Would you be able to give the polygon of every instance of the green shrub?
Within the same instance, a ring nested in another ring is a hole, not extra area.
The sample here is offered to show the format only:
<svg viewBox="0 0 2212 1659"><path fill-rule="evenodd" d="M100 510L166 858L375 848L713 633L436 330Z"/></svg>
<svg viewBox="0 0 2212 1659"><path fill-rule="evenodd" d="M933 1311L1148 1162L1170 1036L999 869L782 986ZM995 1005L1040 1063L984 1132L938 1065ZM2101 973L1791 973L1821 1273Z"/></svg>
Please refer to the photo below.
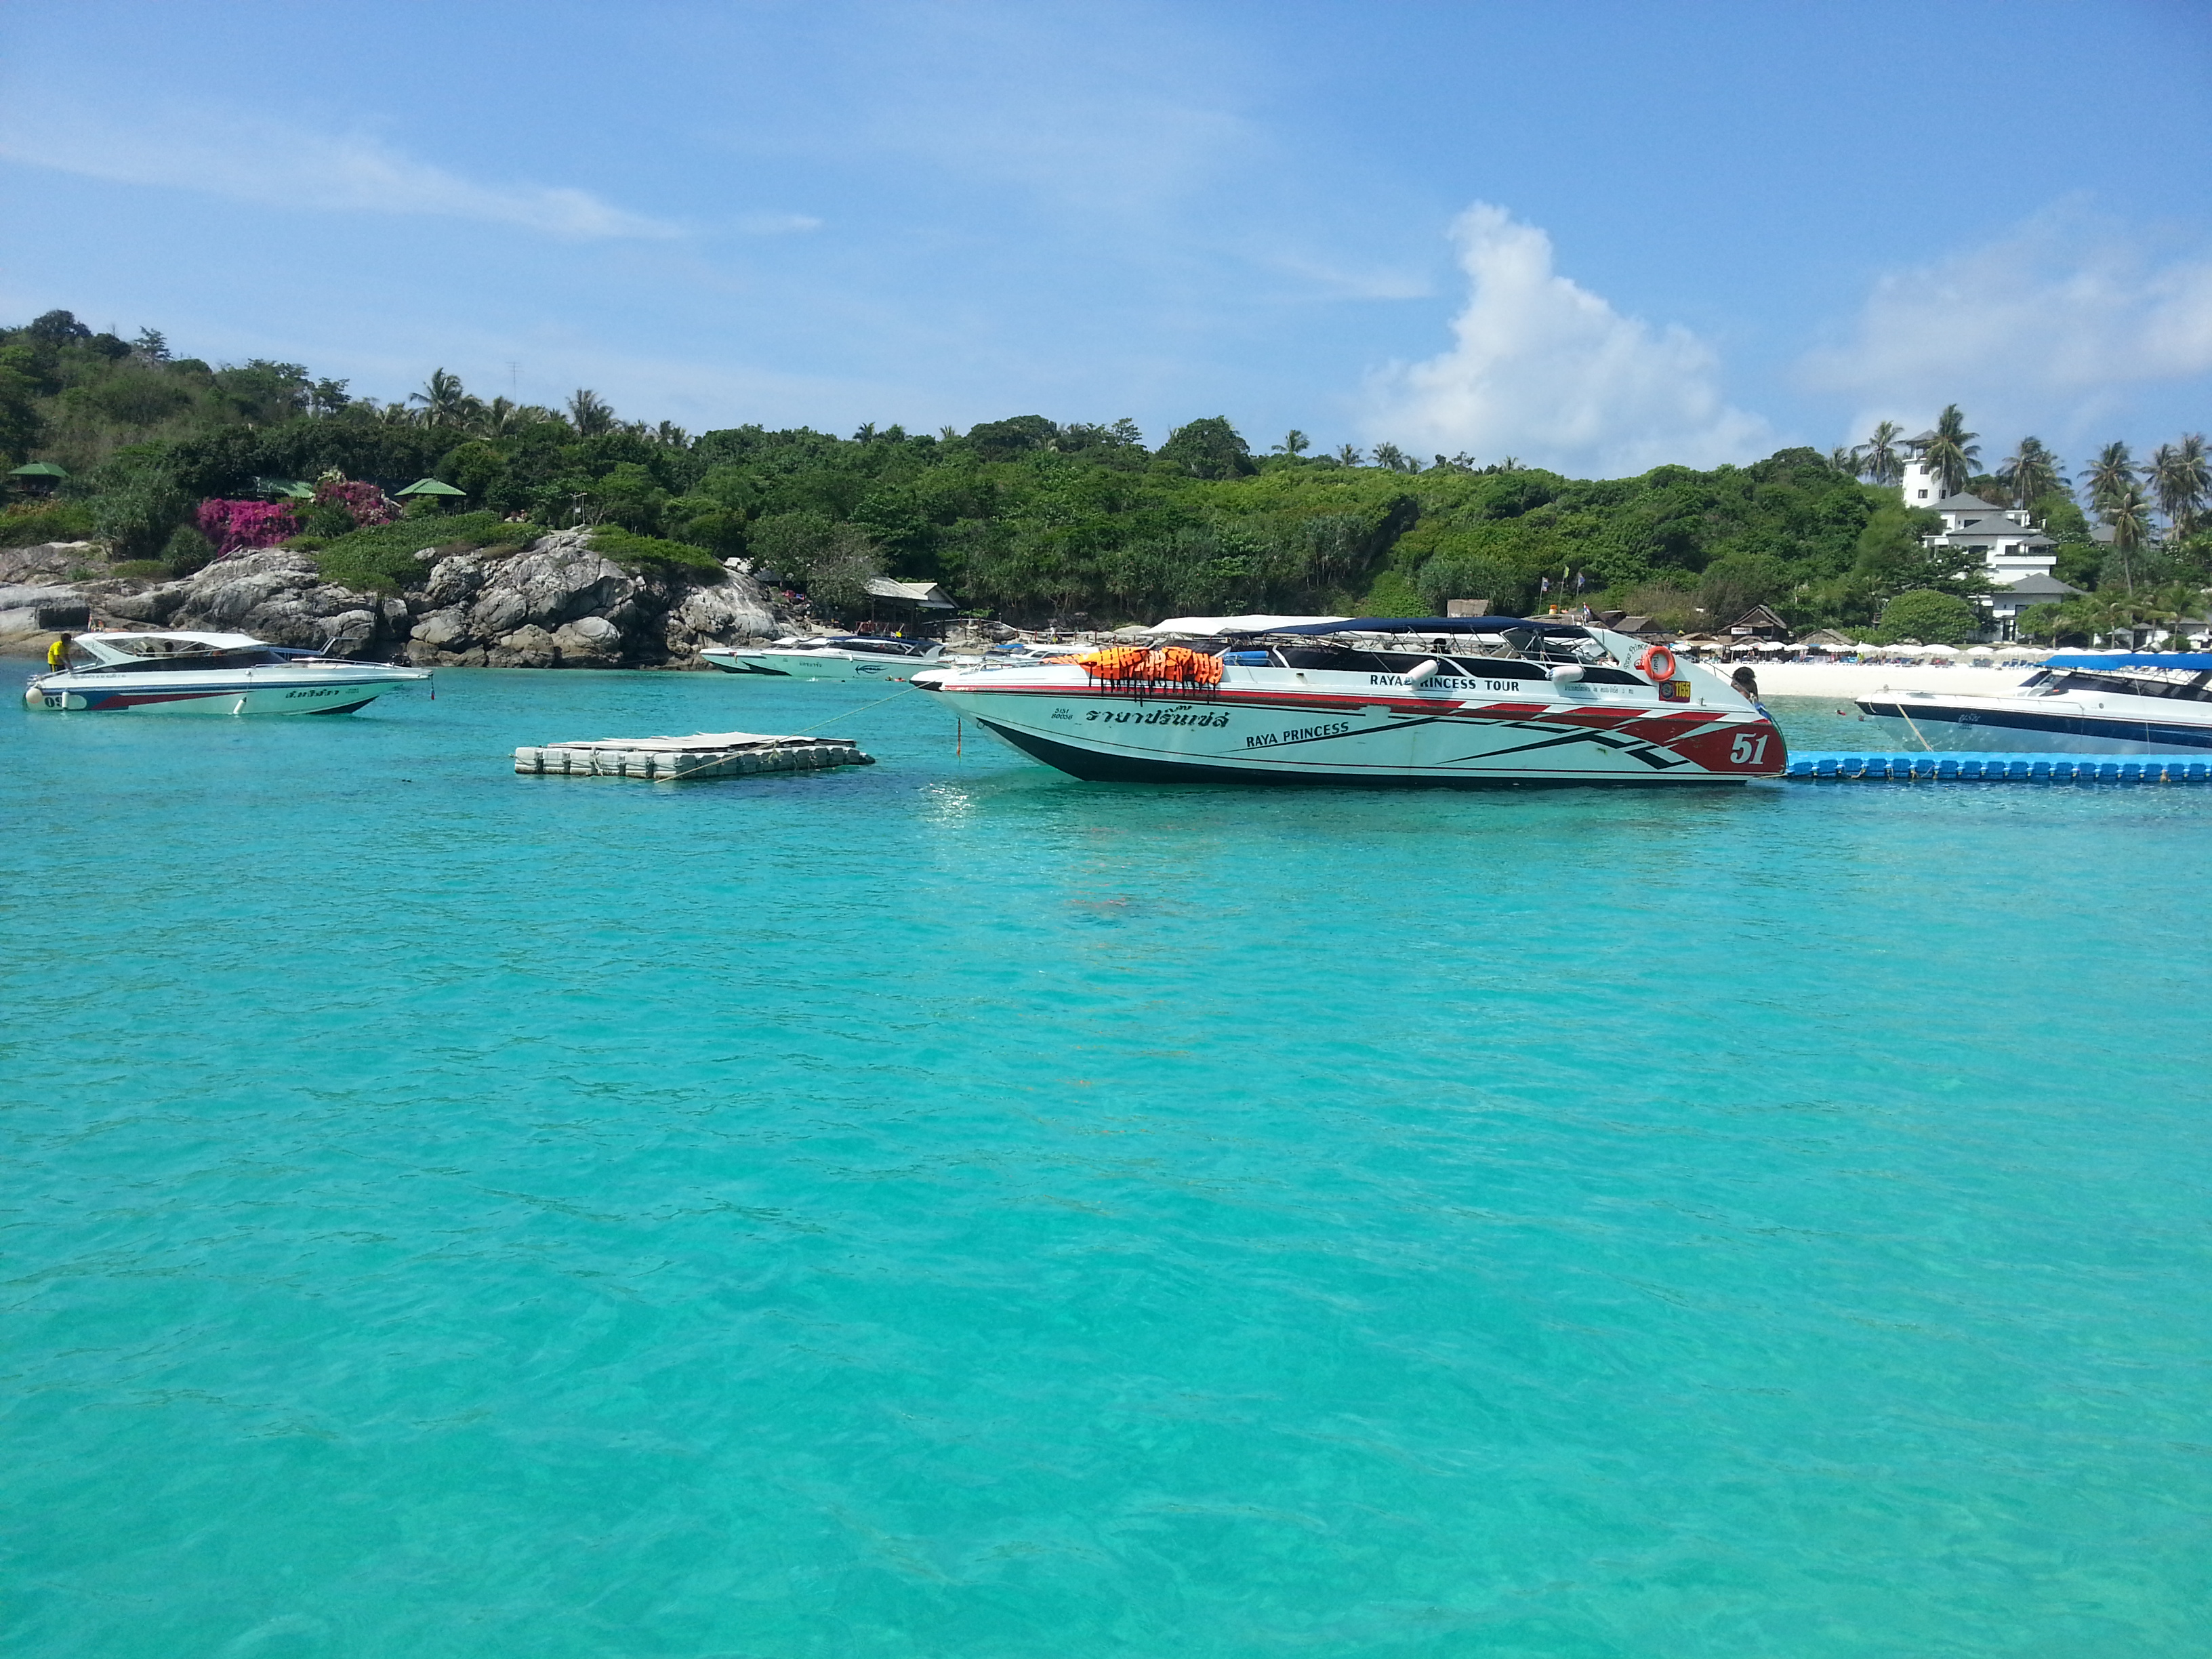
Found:
<svg viewBox="0 0 2212 1659"><path fill-rule="evenodd" d="M1428 614L1422 596L1396 570L1385 570L1378 574L1361 606L1362 614L1372 617L1411 617Z"/></svg>
<svg viewBox="0 0 2212 1659"><path fill-rule="evenodd" d="M325 580L361 591L393 592L420 584L428 574L428 563L415 559L414 553L433 545L453 551L526 543L546 532L542 526L530 524L506 524L494 513L451 514L432 520L403 520L392 524L365 527L331 539L313 553L318 569Z"/></svg>
<svg viewBox="0 0 2212 1659"><path fill-rule="evenodd" d="M629 569L652 565L682 570L719 583L727 574L714 556L704 548L638 534L613 526L601 525L592 529L590 541L592 550L615 564Z"/></svg>
<svg viewBox="0 0 2212 1659"><path fill-rule="evenodd" d="M132 560L110 565L104 574L110 578L140 580L153 580L167 578L170 574L169 566L161 560Z"/></svg>
<svg viewBox="0 0 2212 1659"><path fill-rule="evenodd" d="M188 576L206 566L215 556L215 548L207 537L192 526L180 526L172 532L162 549L160 563L168 574L179 578Z"/></svg>
<svg viewBox="0 0 2212 1659"><path fill-rule="evenodd" d="M1910 639L1926 644L1963 645L1976 638L1983 625L1979 611L1966 599L1933 590L1913 590L1893 596L1884 606L1874 639L1880 644L1893 644Z"/></svg>
<svg viewBox="0 0 2212 1659"><path fill-rule="evenodd" d="M86 539L93 535L93 518L88 507L76 501L19 505L0 514L0 547L18 547Z"/></svg>

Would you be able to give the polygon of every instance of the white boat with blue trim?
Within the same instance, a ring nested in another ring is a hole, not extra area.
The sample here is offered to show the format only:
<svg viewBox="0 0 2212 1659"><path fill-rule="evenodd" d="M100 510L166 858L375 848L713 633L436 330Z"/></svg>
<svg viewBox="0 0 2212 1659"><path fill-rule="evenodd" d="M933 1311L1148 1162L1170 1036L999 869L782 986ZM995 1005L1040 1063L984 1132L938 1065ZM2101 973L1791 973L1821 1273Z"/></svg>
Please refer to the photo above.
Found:
<svg viewBox="0 0 2212 1659"><path fill-rule="evenodd" d="M809 638L787 637L760 647L712 647L700 652L702 659L724 672L781 678L907 681L917 669L939 662L945 654L940 642L884 635L857 635Z"/></svg>
<svg viewBox="0 0 2212 1659"><path fill-rule="evenodd" d="M1279 623L1156 647L1122 646L1045 662L947 666L920 672L914 682L1025 753L1083 780L1462 787L1560 784L1680 786L1741 782L1781 775L1788 762L1783 738L1763 709L1717 676L1679 659L1668 650L1594 626L1547 619L1429 617Z"/></svg>
<svg viewBox="0 0 2212 1659"><path fill-rule="evenodd" d="M313 651L271 645L246 635L216 631L90 632L75 636L65 668L32 678L24 693L27 708L46 711L208 715L343 714L356 711L383 693L433 679L429 670L328 657Z"/></svg>
<svg viewBox="0 0 2212 1659"><path fill-rule="evenodd" d="M1978 696L1924 690L1885 691L1856 699L1859 709L1905 746L1931 750L2096 754L2212 753L2212 653L2081 653L2056 654L2008 695Z"/></svg>

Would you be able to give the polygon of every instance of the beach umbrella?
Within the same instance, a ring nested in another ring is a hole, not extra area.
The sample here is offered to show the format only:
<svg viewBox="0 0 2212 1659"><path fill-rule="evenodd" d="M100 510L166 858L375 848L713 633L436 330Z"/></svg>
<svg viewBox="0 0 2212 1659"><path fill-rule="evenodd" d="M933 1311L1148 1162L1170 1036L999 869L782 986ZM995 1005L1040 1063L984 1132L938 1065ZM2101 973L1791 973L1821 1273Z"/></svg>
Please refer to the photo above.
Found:
<svg viewBox="0 0 2212 1659"><path fill-rule="evenodd" d="M1779 653L1785 652L1792 648L1788 643L1777 641L1764 641L1755 648L1763 653Z"/></svg>
<svg viewBox="0 0 2212 1659"><path fill-rule="evenodd" d="M1995 654L1991 648L1986 646L1976 646L1970 648L1966 654L1977 658L1986 658Z"/></svg>
<svg viewBox="0 0 2212 1659"><path fill-rule="evenodd" d="M1933 657L1949 657L1958 654L1957 648L1948 645L1938 643L1923 647L1923 654Z"/></svg>

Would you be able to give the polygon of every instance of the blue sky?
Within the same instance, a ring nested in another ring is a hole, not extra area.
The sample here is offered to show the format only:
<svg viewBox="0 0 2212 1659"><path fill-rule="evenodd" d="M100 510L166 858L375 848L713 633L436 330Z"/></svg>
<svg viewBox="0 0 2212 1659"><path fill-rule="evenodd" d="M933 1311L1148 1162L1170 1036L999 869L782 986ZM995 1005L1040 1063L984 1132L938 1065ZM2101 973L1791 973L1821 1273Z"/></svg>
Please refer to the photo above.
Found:
<svg viewBox="0 0 2212 1659"><path fill-rule="evenodd" d="M1610 474L1845 441L1885 415L1917 428L1955 398L1995 455L2033 431L2075 462L2112 436L2146 446L2212 423L2212 7L2146 0L2087 4L115 4L9 0L0 19L0 319L61 307L216 361L276 356L394 398L445 366L477 391L551 403L589 385L627 415L685 425L959 426L1016 413L1139 423L1154 442L1189 417L1224 413L1261 447L1295 425L1325 447L1376 441Z"/></svg>

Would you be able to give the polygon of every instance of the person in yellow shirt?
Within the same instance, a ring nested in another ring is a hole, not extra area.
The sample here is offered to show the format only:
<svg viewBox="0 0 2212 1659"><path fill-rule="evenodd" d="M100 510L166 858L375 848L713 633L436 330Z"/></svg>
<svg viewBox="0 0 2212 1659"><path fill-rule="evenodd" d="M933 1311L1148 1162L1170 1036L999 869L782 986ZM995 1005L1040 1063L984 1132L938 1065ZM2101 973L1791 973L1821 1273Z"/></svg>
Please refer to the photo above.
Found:
<svg viewBox="0 0 2212 1659"><path fill-rule="evenodd" d="M68 632L61 632L50 646L46 655L50 672L58 672L67 667L69 653L74 635Z"/></svg>

